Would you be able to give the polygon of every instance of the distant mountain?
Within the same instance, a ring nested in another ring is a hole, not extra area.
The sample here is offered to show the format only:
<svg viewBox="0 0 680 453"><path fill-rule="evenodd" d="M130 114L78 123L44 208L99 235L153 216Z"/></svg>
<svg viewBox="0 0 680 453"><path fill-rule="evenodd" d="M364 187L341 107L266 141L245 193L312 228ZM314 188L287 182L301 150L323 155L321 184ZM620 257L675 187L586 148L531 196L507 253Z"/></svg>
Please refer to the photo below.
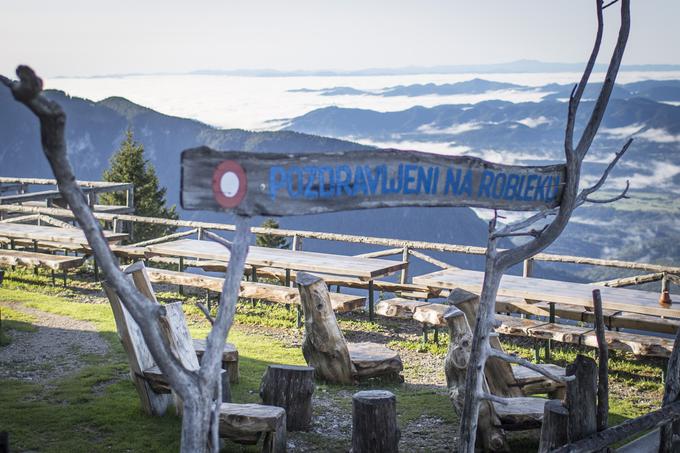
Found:
<svg viewBox="0 0 680 453"><path fill-rule="evenodd" d="M60 103L67 115L67 138L68 152L78 178L98 180L107 166L111 155L118 147L127 129L132 129L136 140L144 145L147 157L154 165L162 185L168 188L169 203L177 203L179 192L180 152L187 148L205 145L222 150L236 150L258 152L365 151L372 148L351 142L290 131L252 132L237 129L220 130L196 121L165 115L119 97L113 97L97 102L69 96L60 91L48 91L46 96ZM282 227L289 228L429 241L437 241L482 246L486 241L486 225L468 208L443 209L425 208L391 208L286 218L280 220ZM8 90L0 88L0 176L53 177L42 152L37 120L27 109L12 99ZM307 250L331 251L343 254L355 254L367 252L367 246L325 241L309 241L304 244ZM229 223L232 219L228 214L197 211L184 211L180 210L181 218ZM439 258L457 265L480 266L481 261L464 255L436 254ZM431 265L414 262L412 272L433 270ZM253 219L253 225L259 225L263 219Z"/></svg>

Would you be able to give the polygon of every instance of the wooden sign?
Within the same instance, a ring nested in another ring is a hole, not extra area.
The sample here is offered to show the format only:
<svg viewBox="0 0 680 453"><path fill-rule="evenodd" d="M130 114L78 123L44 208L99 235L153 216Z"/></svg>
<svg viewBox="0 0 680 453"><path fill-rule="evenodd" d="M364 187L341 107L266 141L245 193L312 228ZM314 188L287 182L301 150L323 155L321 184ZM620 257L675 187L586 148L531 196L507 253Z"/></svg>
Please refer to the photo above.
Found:
<svg viewBox="0 0 680 453"><path fill-rule="evenodd" d="M406 206L462 206L524 211L554 207L560 203L565 174L565 165L527 167L495 164L470 156L448 156L410 151L390 150L295 154L244 152L222 152L203 147L182 152L181 204L184 209L223 211L229 209L246 216L263 215L275 216L311 214L346 210Z"/></svg>

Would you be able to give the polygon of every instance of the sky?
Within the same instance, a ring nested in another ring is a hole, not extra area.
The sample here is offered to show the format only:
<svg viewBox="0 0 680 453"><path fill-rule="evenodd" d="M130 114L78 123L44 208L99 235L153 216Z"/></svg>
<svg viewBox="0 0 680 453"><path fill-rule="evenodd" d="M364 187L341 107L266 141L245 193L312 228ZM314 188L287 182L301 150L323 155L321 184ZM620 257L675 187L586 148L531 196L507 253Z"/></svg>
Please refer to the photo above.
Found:
<svg viewBox="0 0 680 453"><path fill-rule="evenodd" d="M350 70L366 68L498 63L527 59L555 62L584 62L591 48L595 29L594 0L491 0L485 1L423 0L206 0L191 2L184 0L119 0L112 2L85 0L3 0L0 21L0 73L11 75L18 63L28 64L45 76L82 76L135 73L186 72L211 69ZM680 26L680 2L676 0L632 1L632 29L623 64L680 64ZM605 9L605 49L612 46L618 29L619 6Z"/></svg>

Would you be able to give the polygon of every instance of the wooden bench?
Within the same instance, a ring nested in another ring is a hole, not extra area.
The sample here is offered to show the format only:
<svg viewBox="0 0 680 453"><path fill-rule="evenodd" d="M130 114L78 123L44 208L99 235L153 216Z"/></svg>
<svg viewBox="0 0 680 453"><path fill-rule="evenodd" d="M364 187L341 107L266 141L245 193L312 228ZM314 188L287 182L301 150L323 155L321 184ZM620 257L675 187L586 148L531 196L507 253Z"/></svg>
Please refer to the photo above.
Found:
<svg viewBox="0 0 680 453"><path fill-rule="evenodd" d="M147 268L147 272L151 281L157 283L175 284L206 289L217 292L221 292L224 280L223 278L189 273L152 268ZM300 297L297 289L278 285L255 282L242 281L239 297L246 298L260 299L275 303L295 305L300 305ZM330 297L333 310L339 313L352 311L365 305L365 297L331 292Z"/></svg>
<svg viewBox="0 0 680 453"><path fill-rule="evenodd" d="M566 343L592 347L598 347L594 328L552 323L545 321L526 319L505 315L496 315L497 320L501 321L500 327L495 328L497 332L503 334L553 340ZM673 339L630 333L607 331L605 337L610 349L628 352L638 356L648 356L668 358L672 351Z"/></svg>
<svg viewBox="0 0 680 453"><path fill-rule="evenodd" d="M170 401L168 393L171 388L150 353L138 325L127 311L114 291L104 285L113 309L117 329L127 355L131 369L131 375L143 404L145 411L151 415L163 415ZM253 404L237 404L225 402L220 405L220 416L219 431L221 436L240 443L255 444L263 432L265 434L262 451L266 453L278 453L286 451L286 421L285 410L278 407ZM164 305L166 311L164 318L167 328L160 329L167 338L173 353L185 368L198 370L199 363L195 347L195 342L191 339L180 302ZM157 303L143 263L136 262L125 270L141 293L153 302ZM234 345L230 345L225 348L222 360L238 358ZM204 344L197 345L204 349Z"/></svg>
<svg viewBox="0 0 680 453"><path fill-rule="evenodd" d="M33 268L45 268L51 271L52 284L55 285L55 271L59 271L63 272L63 283L65 288L67 283L67 270L79 267L83 264L85 257L75 257L17 250L8 250L0 249L0 265L11 266L17 266Z"/></svg>
<svg viewBox="0 0 680 453"><path fill-rule="evenodd" d="M346 384L350 384L361 378L398 375L403 369L403 365L397 352L393 351L381 344L373 343L348 344L345 340L332 309L327 284L318 275L299 272L297 281L304 318L305 335L302 346L303 354L308 365L315 368L316 376L329 382Z"/></svg>

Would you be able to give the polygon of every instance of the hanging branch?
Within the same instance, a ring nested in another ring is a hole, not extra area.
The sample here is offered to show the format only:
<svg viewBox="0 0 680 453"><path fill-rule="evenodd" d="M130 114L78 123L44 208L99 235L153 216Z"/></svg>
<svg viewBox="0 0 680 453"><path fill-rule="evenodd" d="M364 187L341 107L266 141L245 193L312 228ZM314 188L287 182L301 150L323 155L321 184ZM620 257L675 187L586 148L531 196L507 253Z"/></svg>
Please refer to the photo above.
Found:
<svg viewBox="0 0 680 453"><path fill-rule="evenodd" d="M83 192L76 182L73 170L68 158L64 135L66 116L59 104L46 98L42 93L43 82L28 66L19 66L16 71L19 81L13 81L0 74L0 82L10 89L14 98L32 111L39 118L42 147L56 179L59 190L67 202L84 233L95 257L101 267L107 283L115 290L125 307L139 326L149 350L173 389L182 398L183 410L181 452L200 452L208 449L209 429L217 430L216 422L210 424L213 397L220 383L220 365L223 347L234 316L236 302L248 247L249 228L244 219L239 218L236 229L236 238L231 247L230 263L220 298L221 302L215 323L207 339L206 349L198 371L187 370L171 351L168 341L159 328L159 318L166 314L162 305L154 304L141 294L119 268L119 264L103 235L101 227L91 211ZM216 451L220 446L214 441L212 447Z"/></svg>
<svg viewBox="0 0 680 453"><path fill-rule="evenodd" d="M602 187L610 173L631 144L629 139L609 164L596 184L579 192L581 166L600 125L613 89L629 34L630 24L630 0L621 0L621 22L616 45L607 72L606 77L585 128L575 148L574 145L574 130L577 112L600 49L604 25L602 0L596 0L597 30L594 45L580 81L573 89L569 101L564 146L566 165L566 172L560 205L553 209L541 211L526 219L496 230L497 214L490 223L489 235L485 257L485 272L480 299L478 319L475 326L465 384L467 391L461 417L459 451L474 453L480 403L481 399L489 399L482 387L487 357L496 357L516 363L517 358L491 350L489 337L495 318L495 302L502 275L512 266L522 262L543 250L555 241L565 228L575 208L586 202L612 202L626 197L629 185L618 196L605 200L594 199L589 196ZM520 246L497 252L497 238L519 235L533 237ZM554 215L552 220L540 229L524 231L535 223ZM531 367L536 371L546 374L540 367ZM565 379L553 379L559 382Z"/></svg>

